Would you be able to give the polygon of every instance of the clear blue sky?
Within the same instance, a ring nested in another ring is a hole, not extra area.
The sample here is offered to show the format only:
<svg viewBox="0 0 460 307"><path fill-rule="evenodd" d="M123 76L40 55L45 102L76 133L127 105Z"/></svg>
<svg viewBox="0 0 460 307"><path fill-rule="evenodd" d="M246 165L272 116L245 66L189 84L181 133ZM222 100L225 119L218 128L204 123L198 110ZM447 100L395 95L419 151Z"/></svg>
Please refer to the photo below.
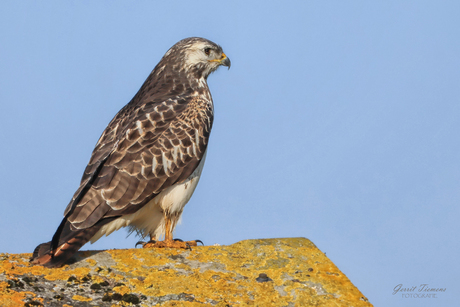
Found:
<svg viewBox="0 0 460 307"><path fill-rule="evenodd" d="M207 244L230 244L244 239L282 237L308 237L326 254L376 306L455 306L460 285L459 248L460 156L460 2L456 1L283 1L275 2L224 1L2 1L0 5L0 189L1 195L0 252L18 253L32 252L36 245L49 240L60 222L64 209L75 191L95 143L110 120L132 97L164 53L180 39L191 36L202 36L220 44L232 61L231 70L221 69L209 78L216 114L204 173L194 196L185 209L176 237L202 240ZM404 299L391 293L395 285L413 286L423 284L448 289L436 299ZM82 249L132 248L138 239L122 230Z"/></svg>

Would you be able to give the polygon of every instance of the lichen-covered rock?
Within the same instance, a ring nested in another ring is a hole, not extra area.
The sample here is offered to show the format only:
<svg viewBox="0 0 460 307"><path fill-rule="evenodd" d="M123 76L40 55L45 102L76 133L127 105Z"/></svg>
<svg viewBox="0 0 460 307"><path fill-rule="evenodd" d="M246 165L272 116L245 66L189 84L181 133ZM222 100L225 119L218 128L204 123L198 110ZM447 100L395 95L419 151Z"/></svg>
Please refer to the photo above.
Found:
<svg viewBox="0 0 460 307"><path fill-rule="evenodd" d="M159 249L138 249L78 252L74 263L57 269L52 269L29 265L30 254L0 254L0 306L153 306L158 304L162 306L338 306L372 306L364 296L336 266L310 241L304 238L288 238L282 239L247 240L228 246L215 246L195 247L191 250Z"/></svg>

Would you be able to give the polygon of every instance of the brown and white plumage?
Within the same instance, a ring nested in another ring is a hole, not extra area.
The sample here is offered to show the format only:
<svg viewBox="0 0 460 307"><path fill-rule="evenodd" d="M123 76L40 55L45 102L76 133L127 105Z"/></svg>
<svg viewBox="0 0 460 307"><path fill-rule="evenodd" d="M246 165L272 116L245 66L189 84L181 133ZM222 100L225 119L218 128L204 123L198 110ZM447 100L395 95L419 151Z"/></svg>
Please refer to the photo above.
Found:
<svg viewBox="0 0 460 307"><path fill-rule="evenodd" d="M230 62L220 46L208 40L196 37L181 40L170 49L156 66L133 99L113 118L98 141L83 175L80 186L64 212L64 218L51 241L37 246L31 259L32 263L53 267L62 265L82 246L89 241L94 241L122 227L128 226L142 234L158 239L168 232L172 232L182 212L183 208L190 198L198 182L206 154L206 150L213 121L213 103L207 84L207 76L221 65L230 67Z"/></svg>

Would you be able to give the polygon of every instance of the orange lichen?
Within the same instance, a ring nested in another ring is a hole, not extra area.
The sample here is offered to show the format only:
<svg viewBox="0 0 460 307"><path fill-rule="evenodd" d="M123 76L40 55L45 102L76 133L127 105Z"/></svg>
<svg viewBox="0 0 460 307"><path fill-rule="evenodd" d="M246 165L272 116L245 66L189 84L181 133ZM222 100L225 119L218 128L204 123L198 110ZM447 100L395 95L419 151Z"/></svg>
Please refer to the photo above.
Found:
<svg viewBox="0 0 460 307"><path fill-rule="evenodd" d="M91 271L89 268L77 268L69 270L68 268L67 271L65 266L63 269L59 269L59 270L56 269L50 270L49 274L45 275L45 279L49 280L50 281L60 280L64 280L68 278L70 276L76 276L77 279L81 278L86 275Z"/></svg>
<svg viewBox="0 0 460 307"><path fill-rule="evenodd" d="M92 301L92 299L90 298L78 295L74 295L72 298L73 300L82 301Z"/></svg>
<svg viewBox="0 0 460 307"><path fill-rule="evenodd" d="M125 286L117 286L119 287L115 287L114 286L113 291L118 293L122 295L124 294L131 293L132 291L129 287Z"/></svg>
<svg viewBox="0 0 460 307"><path fill-rule="evenodd" d="M155 298L162 298L161 306L200 306L210 304L217 306L235 305L274 306L286 306L292 303L297 306L309 305L322 306L371 306L360 292L336 266L311 242L302 238L291 238L287 239L247 240L228 246L215 246L195 247L190 251L170 249L150 249L110 250L105 252L105 258L110 262L99 262L96 252L84 252L79 255L84 259L73 265L57 269L49 269L37 266L30 266L25 255L6 255L7 259L0 261L0 268L8 278L30 274L61 284L68 284L74 287L64 290L79 289L89 292L80 293L88 296L74 295L72 299L80 301L92 301L99 305L102 295L118 295L119 303L130 304L129 300L139 300L140 306L150 306ZM3 283L0 287L0 293L10 295L9 299L23 302L28 296L23 292L14 292ZM0 306L4 302L0 298ZM108 302L100 305L107 306Z"/></svg>
<svg viewBox="0 0 460 307"><path fill-rule="evenodd" d="M24 304L24 299L26 299L27 298L27 294L23 292L18 292L8 289L8 283L6 282L0 282L0 305L6 307L13 307L20 306Z"/></svg>
<svg viewBox="0 0 460 307"><path fill-rule="evenodd" d="M86 259L87 262L92 266L93 266L97 265L97 261L96 261L93 259Z"/></svg>
<svg viewBox="0 0 460 307"><path fill-rule="evenodd" d="M91 278L92 282L95 283L101 283L105 281L105 279L100 276L96 275L93 275Z"/></svg>

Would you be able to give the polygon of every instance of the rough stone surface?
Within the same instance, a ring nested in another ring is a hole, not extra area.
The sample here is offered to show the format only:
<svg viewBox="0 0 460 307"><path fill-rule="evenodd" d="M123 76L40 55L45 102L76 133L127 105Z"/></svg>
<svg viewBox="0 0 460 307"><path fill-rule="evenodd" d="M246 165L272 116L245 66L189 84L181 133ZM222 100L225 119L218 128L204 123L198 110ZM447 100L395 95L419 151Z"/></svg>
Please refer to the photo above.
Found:
<svg viewBox="0 0 460 307"><path fill-rule="evenodd" d="M213 246L195 247L191 250L159 249L137 249L78 252L73 263L58 269L52 269L30 265L28 261L32 254L0 254L0 306L164 306L348 306L372 306L367 299L333 263L310 241L304 238L287 238L283 239L246 240L227 246Z"/></svg>

